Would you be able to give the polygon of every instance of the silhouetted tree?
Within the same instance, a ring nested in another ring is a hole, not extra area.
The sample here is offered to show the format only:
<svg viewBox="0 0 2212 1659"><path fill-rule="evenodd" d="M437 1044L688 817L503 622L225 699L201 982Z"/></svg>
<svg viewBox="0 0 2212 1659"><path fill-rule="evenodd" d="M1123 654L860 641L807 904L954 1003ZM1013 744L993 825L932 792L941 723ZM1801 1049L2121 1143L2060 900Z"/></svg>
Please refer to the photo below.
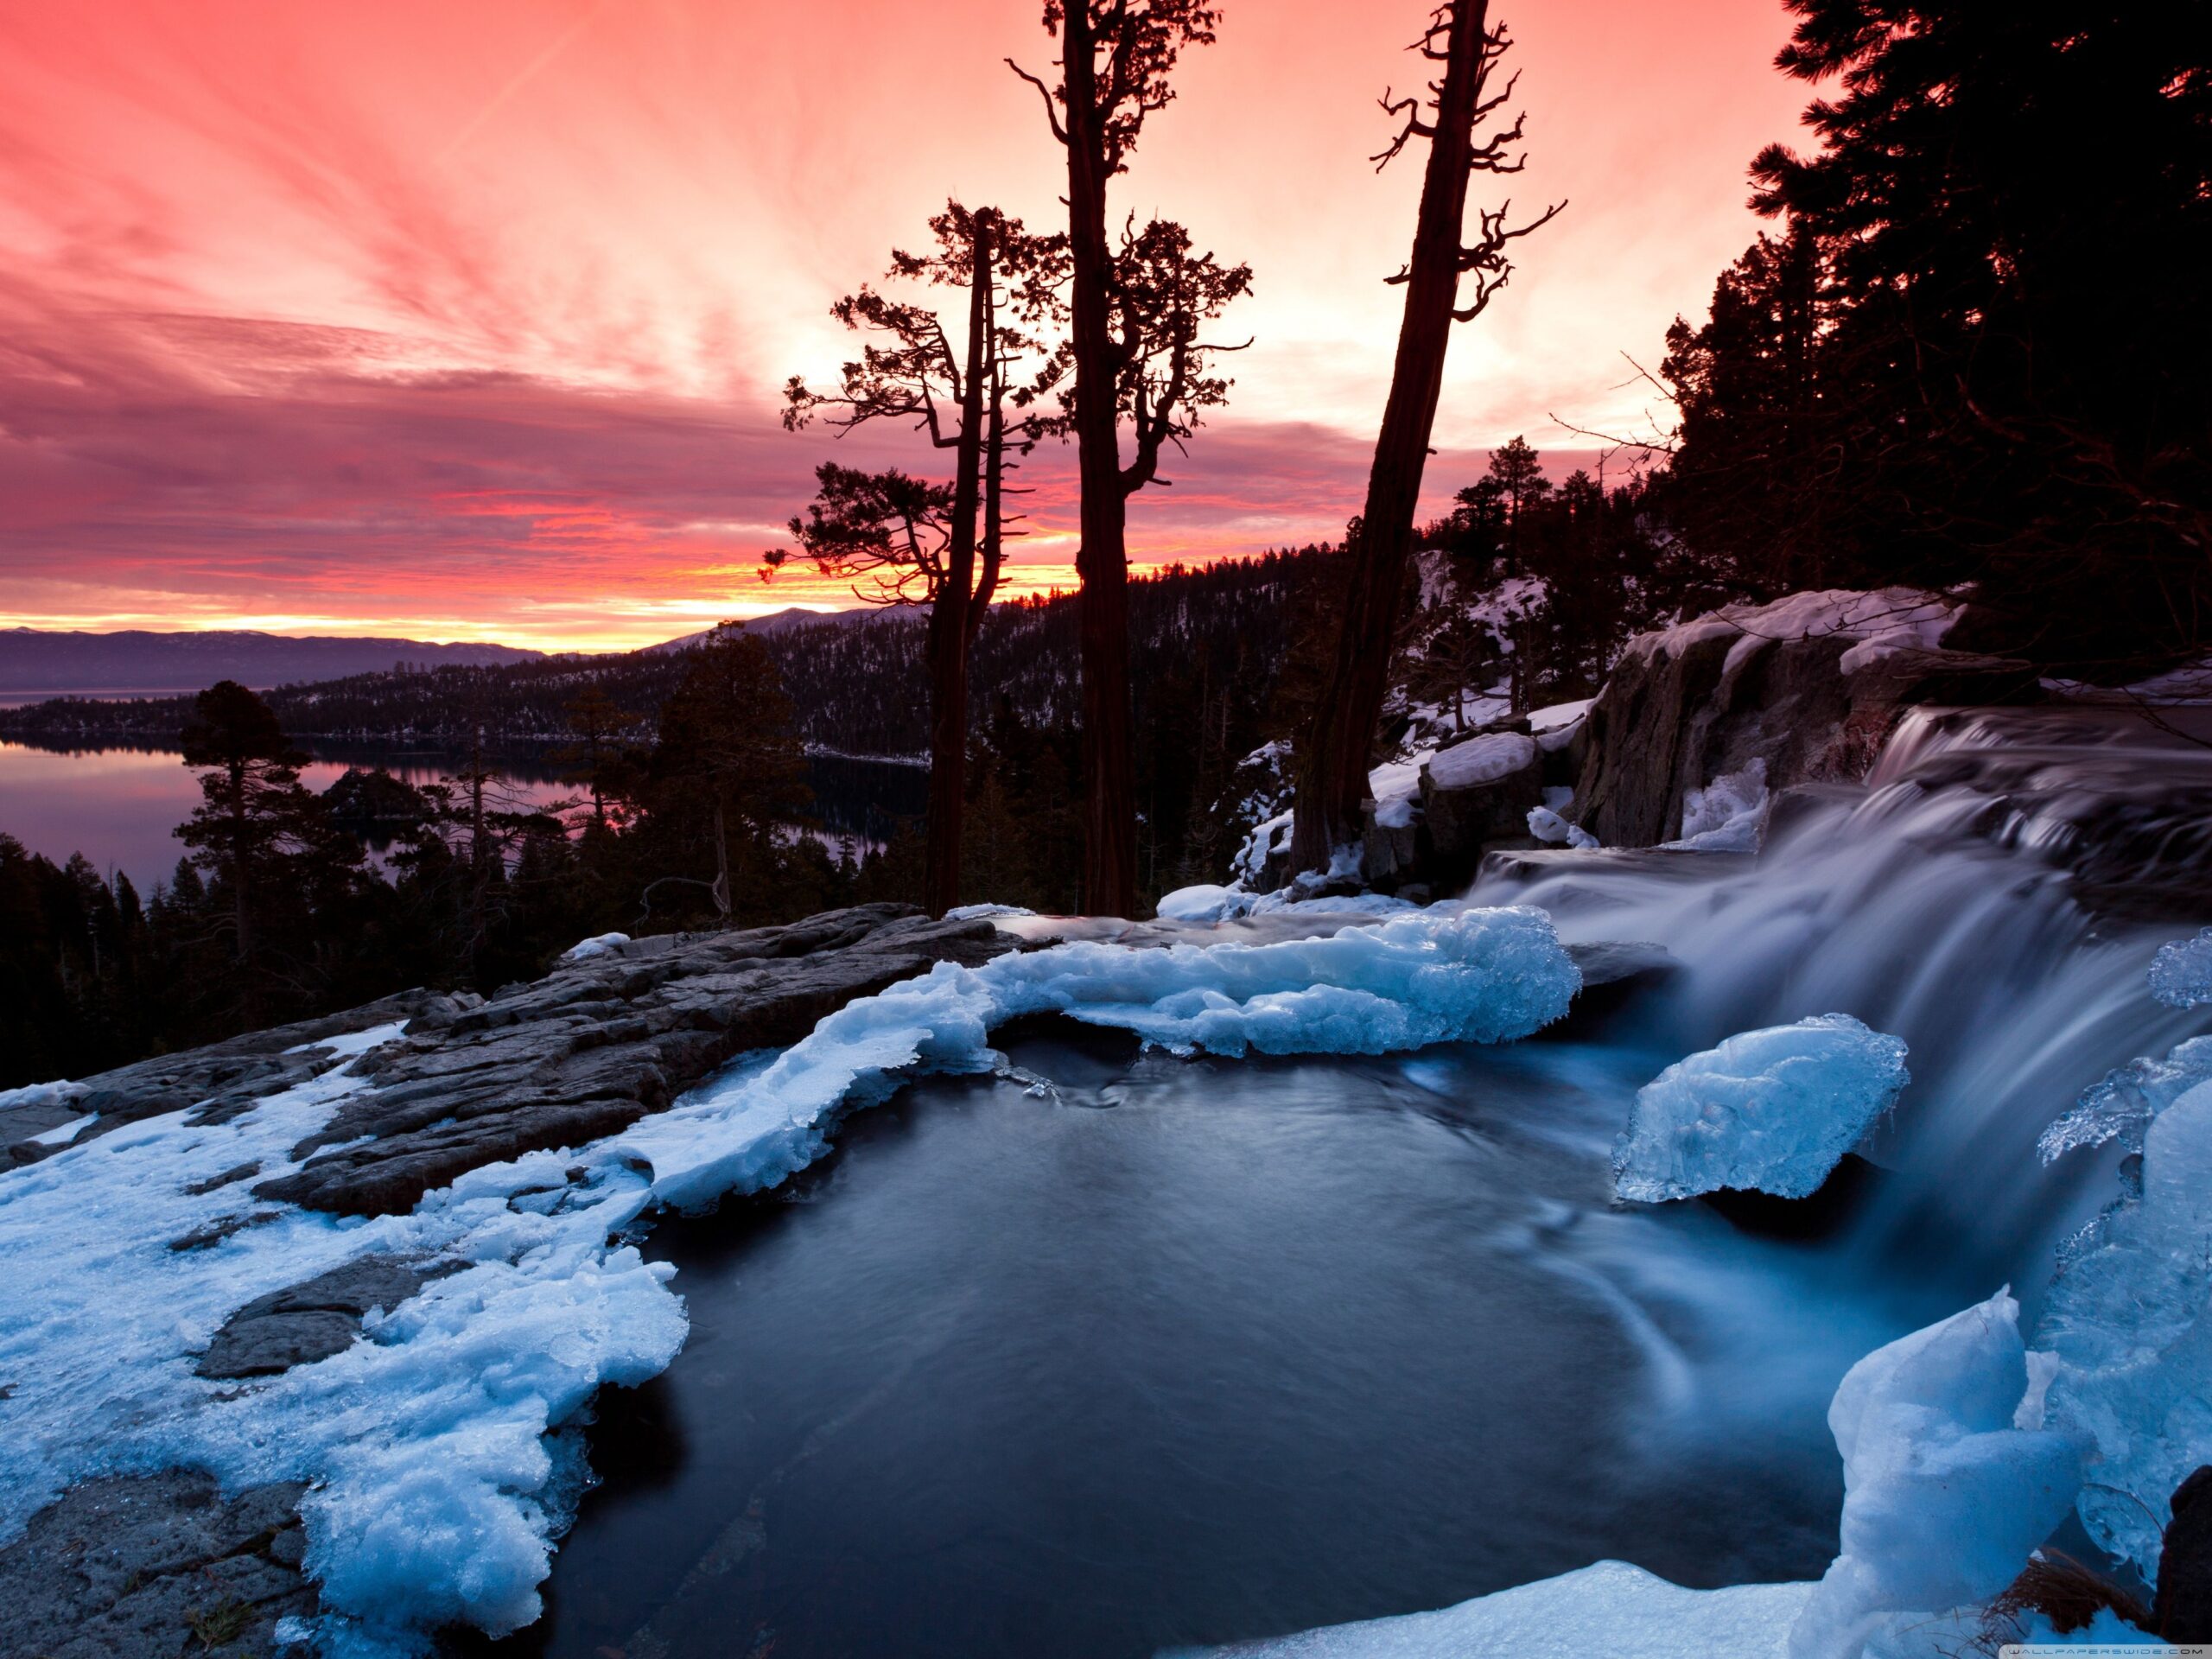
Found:
<svg viewBox="0 0 2212 1659"><path fill-rule="evenodd" d="M894 497L928 487L896 472L875 475L872 500L854 469L822 467L823 499L791 527L804 553L825 573L874 578L855 592L874 602L928 604L931 730L924 903L938 915L957 903L968 717L968 658L977 626L998 586L1002 560L1004 475L1010 446L1027 450L1037 435L1027 419L1007 420L1009 398L1026 409L1039 388L1010 385L1009 363L1040 346L1023 330L1058 313L1053 288L1063 264L1061 239L1033 238L992 208L969 211L956 202L931 223L938 245L923 257L893 251L893 277L967 289L965 347L958 352L936 311L893 300L866 288L832 308L842 322L889 337L844 366L838 393L816 393L795 376L786 387L786 424L796 430L823 410L842 430L885 417L912 421L938 448L955 451L954 479L941 510L905 516L905 534L893 533ZM779 549L763 556L764 579L790 556ZM1056 377L1058 368L1047 353L1043 384Z"/></svg>
<svg viewBox="0 0 2212 1659"><path fill-rule="evenodd" d="M1128 497L1157 479L1161 449L1188 436L1201 409L1224 400L1228 383L1212 375L1199 328L1250 285L1249 267L1222 268L1211 254L1194 256L1182 227L1156 220L1139 231L1128 222L1117 244L1109 230L1108 184L1125 168L1147 116L1173 100L1171 74L1184 47L1212 43L1218 10L1198 0L1046 0L1043 24L1062 43L1057 87L1007 60L1043 96L1050 130L1065 151L1068 182L1071 390L1065 404L1078 450L1084 823L1084 905L1095 913L1128 914L1136 907L1136 814L1131 734L1126 519ZM1126 419L1135 448L1125 463L1120 430Z"/></svg>
<svg viewBox="0 0 2212 1659"><path fill-rule="evenodd" d="M1503 25L1487 26L1487 0L1450 0L1435 9L1417 48L1427 60L1445 64L1442 80L1428 84L1427 98L1383 99L1385 111L1405 116L1405 125L1376 161L1384 166L1416 136L1431 141L1411 257L1393 281L1408 288L1392 384L1374 456L1329 692L1301 753L1291 861L1296 869L1325 868L1338 848L1357 845L1404 584L1406 564L1452 326L1478 315L1510 276L1510 244L1554 218L1564 202L1518 227L1508 226L1509 205L1478 210L1478 231L1471 245L1463 242L1469 174L1519 172L1524 159L1508 151L1522 137L1522 119L1478 143L1477 127L1510 98L1515 82L1491 92L1492 71L1510 45ZM1474 294L1462 305L1461 280L1472 274Z"/></svg>

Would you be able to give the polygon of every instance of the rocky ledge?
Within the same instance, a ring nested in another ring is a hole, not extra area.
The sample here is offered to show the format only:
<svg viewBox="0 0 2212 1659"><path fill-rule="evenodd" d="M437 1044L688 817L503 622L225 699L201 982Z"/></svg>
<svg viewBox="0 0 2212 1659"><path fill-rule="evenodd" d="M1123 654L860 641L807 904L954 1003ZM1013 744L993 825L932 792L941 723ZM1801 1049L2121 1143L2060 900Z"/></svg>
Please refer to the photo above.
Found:
<svg viewBox="0 0 2212 1659"><path fill-rule="evenodd" d="M291 1149L297 1168L249 1189L262 1204L170 1248L194 1250L277 1214L283 1202L356 1217L399 1212L472 1169L537 1150L582 1146L657 1112L738 1054L793 1043L842 1006L949 960L973 966L1017 946L986 920L932 922L907 906L876 905L824 913L785 927L642 938L613 945L487 999L420 991L38 1092L0 1109L0 1141L18 1165L59 1152L52 1127L88 1117L69 1145L162 1113L188 1109L197 1122L222 1122L327 1069L337 1039L396 1023L402 1032L351 1063L369 1085L349 1096L325 1129ZM0 1554L7 1659L180 1659L187 1654L268 1655L282 1617L314 1611L314 1591L302 1578L297 1485L264 1487L225 1496L203 1473L173 1471L83 1483L38 1515ZM245 1382L331 1356L353 1344L370 1309L394 1307L457 1262L370 1256L251 1301L233 1312L195 1365L200 1376ZM255 1180L260 1166L246 1162L202 1185L200 1192Z"/></svg>

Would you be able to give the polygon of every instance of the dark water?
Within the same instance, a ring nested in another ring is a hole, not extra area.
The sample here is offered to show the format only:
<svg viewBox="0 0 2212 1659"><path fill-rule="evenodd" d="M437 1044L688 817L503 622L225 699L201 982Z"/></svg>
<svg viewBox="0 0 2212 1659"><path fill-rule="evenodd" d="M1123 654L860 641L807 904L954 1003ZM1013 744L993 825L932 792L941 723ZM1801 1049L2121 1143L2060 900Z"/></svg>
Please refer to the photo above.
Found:
<svg viewBox="0 0 2212 1659"><path fill-rule="evenodd" d="M170 875L183 849L171 833L201 799L194 778L175 749L127 747L67 750L0 741L0 830L58 862L81 850L103 874L121 870L143 890ZM887 838L899 818L918 816L925 805L926 775L920 768L821 756L808 762L818 832L871 845ZM433 748L306 738L301 747L315 758L302 774L308 788L323 791L350 766L385 768L411 785L435 782L467 765L467 757ZM584 792L551 757L552 745L497 749L487 756L507 802L547 807L579 799Z"/></svg>
<svg viewBox="0 0 2212 1659"><path fill-rule="evenodd" d="M1876 1306L1821 1251L1748 1241L1694 1205L1662 1217L1608 1211L1605 1151L1645 1063L1637 1055L1553 1046L1437 1051L1405 1060L1187 1063L1033 1038L1008 1050L1064 1086L1057 1101L988 1081L936 1082L851 1122L834 1157L788 1192L658 1231L648 1249L677 1263L694 1332L675 1367L651 1388L603 1401L592 1459L607 1477L556 1560L545 1623L495 1650L587 1659L746 1656L1122 1656L1441 1605L1614 1555L1695 1586L1817 1575L1833 1553L1840 1483L1821 1414L1837 1378L1859 1352L1919 1322L1921 1300Z"/></svg>

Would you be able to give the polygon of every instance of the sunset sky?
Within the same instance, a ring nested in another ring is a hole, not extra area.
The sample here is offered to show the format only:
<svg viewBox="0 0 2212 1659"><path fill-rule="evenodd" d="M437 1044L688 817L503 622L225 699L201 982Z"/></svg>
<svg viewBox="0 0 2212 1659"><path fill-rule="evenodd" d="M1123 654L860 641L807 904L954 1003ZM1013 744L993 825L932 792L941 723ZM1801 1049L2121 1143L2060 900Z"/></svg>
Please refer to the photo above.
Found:
<svg viewBox="0 0 2212 1659"><path fill-rule="evenodd" d="M1006 55L1043 71L1053 54L1033 0L814 0L805 6L700 0L0 0L0 627L241 626L605 648L652 642L733 615L843 598L820 582L753 575L826 454L928 467L918 443L783 432L776 390L791 372L825 377L849 347L827 305L880 269L950 194L1051 225L1063 161ZM1256 342L1233 362L1234 402L1131 510L1131 554L1144 563L1332 537L1357 508L1390 364L1401 291L1382 285L1409 241L1419 155L1376 176L1365 159L1389 133L1376 95L1413 77L1420 0L1226 0L1219 45L1192 54L1114 197L1117 208L1182 219L1202 246L1253 265L1256 289L1223 329ZM1669 320L1703 313L1715 274L1753 235L1744 166L1763 142L1792 136L1808 92L1770 67L1787 28L1777 0L1546 0L1510 7L1531 163L1510 190L1529 207L1569 197L1567 214L1526 244L1510 289L1454 342L1428 481L1440 503L1514 433L1556 452L1581 448L1550 416L1606 429L1643 423L1624 350L1654 363ZM1072 554L1071 454L1035 457L1023 582L1065 585Z"/></svg>

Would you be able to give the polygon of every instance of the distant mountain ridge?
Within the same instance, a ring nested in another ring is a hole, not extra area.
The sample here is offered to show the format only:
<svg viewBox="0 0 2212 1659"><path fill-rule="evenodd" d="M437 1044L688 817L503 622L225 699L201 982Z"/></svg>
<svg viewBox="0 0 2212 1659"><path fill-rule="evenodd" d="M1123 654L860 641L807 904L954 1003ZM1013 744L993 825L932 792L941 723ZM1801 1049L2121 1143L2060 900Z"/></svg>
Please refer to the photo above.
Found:
<svg viewBox="0 0 2212 1659"><path fill-rule="evenodd" d="M430 642L385 637L289 636L242 630L190 632L121 631L110 632L45 631L21 627L0 630L0 691L110 690L146 692L196 691L226 677L257 688L389 671L398 662L430 666L491 666L543 659L544 652L499 645Z"/></svg>

